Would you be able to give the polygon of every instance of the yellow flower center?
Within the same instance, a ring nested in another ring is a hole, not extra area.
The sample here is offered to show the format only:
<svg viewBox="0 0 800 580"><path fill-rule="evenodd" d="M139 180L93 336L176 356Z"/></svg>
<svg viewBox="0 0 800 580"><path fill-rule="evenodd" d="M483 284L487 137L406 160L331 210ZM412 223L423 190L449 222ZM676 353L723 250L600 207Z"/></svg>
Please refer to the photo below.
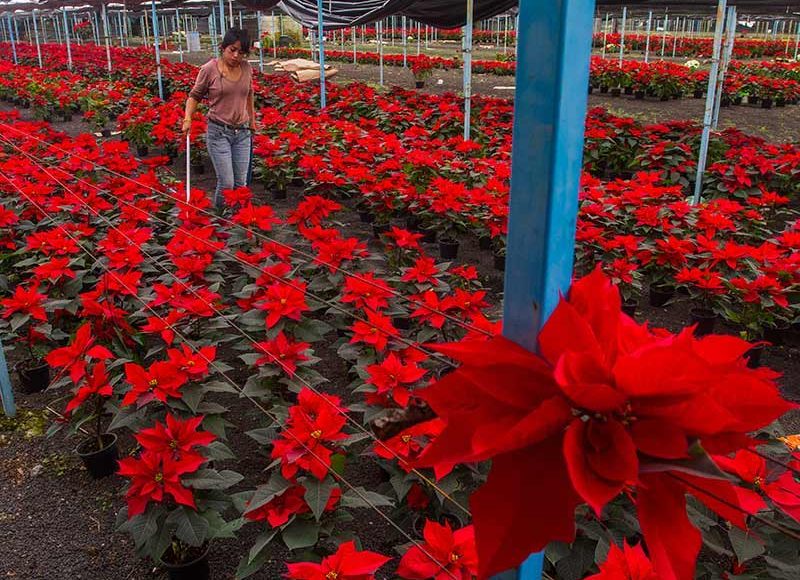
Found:
<svg viewBox="0 0 800 580"><path fill-rule="evenodd" d="M287 302L288 301L284 298L283 297L280 301L281 306L282 305L285 305Z"/></svg>
<svg viewBox="0 0 800 580"><path fill-rule="evenodd" d="M148 384L152 388L156 387L158 385L158 381L155 379L151 379Z"/></svg>
<svg viewBox="0 0 800 580"><path fill-rule="evenodd" d="M753 484L756 487L760 487L763 485L764 481L762 477L758 476L754 479Z"/></svg>
<svg viewBox="0 0 800 580"><path fill-rule="evenodd" d="M170 441L169 445L171 449L177 449L178 445L178 442L174 439Z"/></svg>
<svg viewBox="0 0 800 580"><path fill-rule="evenodd" d="M195 366L195 362L192 360L187 361L187 367L191 367Z"/></svg>
<svg viewBox="0 0 800 580"><path fill-rule="evenodd" d="M159 472L160 473L156 473L154 477L155 482L160 483L163 481L163 473Z"/></svg>
<svg viewBox="0 0 800 580"><path fill-rule="evenodd" d="M453 563L457 563L460 558L460 555L454 552L449 554L449 561Z"/></svg>
<svg viewBox="0 0 800 580"><path fill-rule="evenodd" d="M316 430L310 433L311 437L315 439L320 439L323 433L322 430Z"/></svg>
<svg viewBox="0 0 800 580"><path fill-rule="evenodd" d="M404 443L408 443L412 438L411 435L403 435L401 438L401 439Z"/></svg>
<svg viewBox="0 0 800 580"><path fill-rule="evenodd" d="M330 571L325 575L326 580L336 580L340 577L339 576L338 572L334 571Z"/></svg>

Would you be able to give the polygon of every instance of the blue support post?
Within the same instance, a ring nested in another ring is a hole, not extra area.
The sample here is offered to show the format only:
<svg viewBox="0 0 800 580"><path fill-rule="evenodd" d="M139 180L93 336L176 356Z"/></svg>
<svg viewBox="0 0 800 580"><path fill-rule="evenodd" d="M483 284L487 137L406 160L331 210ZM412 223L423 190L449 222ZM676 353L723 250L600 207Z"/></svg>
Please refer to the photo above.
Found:
<svg viewBox="0 0 800 580"><path fill-rule="evenodd" d="M12 15L9 13L6 15L8 16L7 20L9 32L10 41L11 45L14 64L18 64L18 59L16 49L16 42L14 30L14 24Z"/></svg>
<svg viewBox="0 0 800 580"><path fill-rule="evenodd" d="M652 22L653 13L651 9L648 15L647 27L646 32L646 42L645 57L644 62L647 63L649 62L650 46L651 42Z"/></svg>
<svg viewBox="0 0 800 580"><path fill-rule="evenodd" d="M183 50L181 38L181 22L179 10L176 6L175 11L175 28L177 35L177 46L178 46L180 62L184 62ZM184 31L188 39L188 31L184 30Z"/></svg>
<svg viewBox="0 0 800 580"><path fill-rule="evenodd" d="M38 64L40 69L44 67L43 66L41 50L38 27L36 15L37 10L35 8L33 11L33 26L35 38L35 42L37 51Z"/></svg>
<svg viewBox="0 0 800 580"><path fill-rule="evenodd" d="M259 71L263 74L263 50L262 27L262 15L259 10L257 13L257 28L259 40Z"/></svg>
<svg viewBox="0 0 800 580"><path fill-rule="evenodd" d="M0 399L2 399L2 405L5 415L13 418L16 414L16 409L13 391L11 385L5 354L2 342L0 342Z"/></svg>
<svg viewBox="0 0 800 580"><path fill-rule="evenodd" d="M322 0L317 0L318 31L319 43L319 56L320 78L320 108L324 110L326 107L326 91L325 68L325 40L323 18L323 9Z"/></svg>
<svg viewBox="0 0 800 580"><path fill-rule="evenodd" d="M224 0L219 0L219 27L220 25L219 32L221 37L223 37L226 31L225 22L225 15Z"/></svg>
<svg viewBox="0 0 800 580"><path fill-rule="evenodd" d="M625 36L627 20L627 7L623 7L622 19L621 24L621 33L619 53L619 67L622 68L623 64L624 51L625 47Z"/></svg>
<svg viewBox="0 0 800 580"><path fill-rule="evenodd" d="M517 49L518 58L512 154L512 172L505 286L503 335L530 350L536 350L538 332L557 304L561 293L567 293L572 277L579 188L583 159L583 141L588 92L592 21L595 8L595 0L552 0L520 3ZM519 569L496 576L505 580L541 580L544 553L533 554Z"/></svg>
<svg viewBox="0 0 800 580"><path fill-rule="evenodd" d="M703 130L701 139L694 191L692 202L695 206L700 202L702 191L703 181L707 159L710 135L713 119L714 107L720 63L722 40L725 22L727 0L719 0L717 10L712 62L709 77L704 116Z"/></svg>
<svg viewBox="0 0 800 580"><path fill-rule="evenodd" d="M465 142L470 139L471 131L471 100L472 78L472 61L473 39L473 21L474 11L473 0L467 0L466 8L467 12L466 26L464 30L463 49L463 81L464 103L464 125L463 138Z"/></svg>
<svg viewBox="0 0 800 580"><path fill-rule="evenodd" d="M151 10L153 30L153 35L155 51L156 64L157 78L159 94L159 97L163 102L164 96L162 75L160 58L159 35L159 25L154 0L151 0Z"/></svg>

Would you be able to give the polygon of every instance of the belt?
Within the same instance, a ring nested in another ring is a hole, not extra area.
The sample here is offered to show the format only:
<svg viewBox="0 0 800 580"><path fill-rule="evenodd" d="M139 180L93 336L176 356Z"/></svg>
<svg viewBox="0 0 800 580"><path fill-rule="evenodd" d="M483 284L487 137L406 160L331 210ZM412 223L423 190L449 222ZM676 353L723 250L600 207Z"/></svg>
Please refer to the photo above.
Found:
<svg viewBox="0 0 800 580"><path fill-rule="evenodd" d="M247 124L237 125L232 125L221 122L214 119L208 118L208 123L209 123L231 130L236 131L245 129L249 129L249 126Z"/></svg>

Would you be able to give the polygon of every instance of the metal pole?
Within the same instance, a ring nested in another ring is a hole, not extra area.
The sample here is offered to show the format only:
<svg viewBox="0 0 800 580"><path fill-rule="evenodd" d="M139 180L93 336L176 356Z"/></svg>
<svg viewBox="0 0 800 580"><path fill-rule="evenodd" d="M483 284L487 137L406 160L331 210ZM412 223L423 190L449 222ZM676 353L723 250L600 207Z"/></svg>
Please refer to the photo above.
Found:
<svg viewBox="0 0 800 580"><path fill-rule="evenodd" d="M159 97L163 102L164 98L163 84L160 57L159 36L159 27L157 15L156 13L155 2L151 2L151 10L153 30L156 64L157 78L159 94Z"/></svg>
<svg viewBox="0 0 800 580"><path fill-rule="evenodd" d="M239 28L242 29L243 29L243 18L242 11L239 11L238 14Z"/></svg>
<svg viewBox="0 0 800 580"><path fill-rule="evenodd" d="M627 17L627 7L623 7L622 19L621 26L621 33L619 55L619 67L622 68L623 62L624 51L625 43L625 36Z"/></svg>
<svg viewBox="0 0 800 580"><path fill-rule="evenodd" d="M273 54L273 58L277 58L277 41L275 25L275 16L274 11L272 11L271 26L272 34Z"/></svg>
<svg viewBox="0 0 800 580"><path fill-rule="evenodd" d="M225 17L224 0L219 0L219 33L221 37L225 37L224 36L226 30L225 25ZM213 12L213 7L212 10Z"/></svg>
<svg viewBox="0 0 800 580"><path fill-rule="evenodd" d="M609 19L610 16L608 12L606 15L605 22L603 37L602 57L604 60L606 56L607 38Z"/></svg>
<svg viewBox="0 0 800 580"><path fill-rule="evenodd" d="M662 59L663 59L665 51L666 40L669 20L668 13L665 13L664 28L662 32L661 55Z"/></svg>
<svg viewBox="0 0 800 580"><path fill-rule="evenodd" d="M402 15L401 23L402 21L403 49L403 67L407 69L407 36L406 17Z"/></svg>
<svg viewBox="0 0 800 580"><path fill-rule="evenodd" d="M712 63L709 79L704 118L704 123L696 175L694 194L692 202L696 205L700 202L704 175L707 158L717 83L717 78L719 70L722 39L725 23L726 0L719 0L717 11Z"/></svg>
<svg viewBox="0 0 800 580"><path fill-rule="evenodd" d="M378 38L377 39L378 44L379 60L379 82L380 86L384 86L384 72L383 49L383 22L379 20L378 24L377 31Z"/></svg>
<svg viewBox="0 0 800 580"><path fill-rule="evenodd" d="M549 2L521 2L517 45L518 59L513 137L512 172L505 282L503 335L530 350L537 349L537 334L557 304L561 295L566 295L571 284L579 185L582 166L584 125L588 96L591 21L594 10L593 0L553 0ZM543 552L531 556L517 569L504 576L517 580L540 580L542 576ZM541 478L537 483L537 494L554 494L569 482L564 474L560 477ZM514 466L506 461L505 468L514 473L520 486L538 469L536 465ZM496 514L473 510L475 521L488 523L496 518ZM540 517L529 509L523 513L520 506L507 506L525 518Z"/></svg>
<svg viewBox="0 0 800 580"><path fill-rule="evenodd" d="M110 38L108 22L107 17L107 9L104 3L101 7L101 12L103 27L103 33L105 38L105 42L107 61L107 69L110 75L112 71L112 66L110 46Z"/></svg>
<svg viewBox="0 0 800 580"><path fill-rule="evenodd" d="M1 341L0 343L0 399L2 399L2 405L5 415L9 417L15 417L16 411L15 401L8 370L5 352Z"/></svg>
<svg viewBox="0 0 800 580"><path fill-rule="evenodd" d="M357 65L357 40L356 27L351 27L351 31L353 47L353 63Z"/></svg>
<svg viewBox="0 0 800 580"><path fill-rule="evenodd" d="M257 28L259 40L259 70L262 74L264 65L263 60L263 51L262 28L262 15L261 11L257 11Z"/></svg>
<svg viewBox="0 0 800 580"><path fill-rule="evenodd" d="M425 25L425 49L428 50L429 48L429 29L428 25Z"/></svg>
<svg viewBox="0 0 800 580"><path fill-rule="evenodd" d="M737 21L737 10L736 6L729 6L727 10L726 41L722 65L719 72L715 97L714 109L712 123L712 130L717 129L721 104L722 92L724 81L732 55L734 46Z"/></svg>
<svg viewBox="0 0 800 580"><path fill-rule="evenodd" d="M800 22L799 20L796 24L796 39L795 44L794 59L798 61L798 55L800 52Z"/></svg>
<svg viewBox="0 0 800 580"><path fill-rule="evenodd" d="M40 21L42 30L42 42L46 44L48 41L47 32L47 28L45 18L43 15L40 17ZM35 21L35 16L34 19Z"/></svg>
<svg viewBox="0 0 800 580"><path fill-rule="evenodd" d="M650 45L651 41L652 18L653 14L652 10L649 12L647 26L646 39L645 60L644 58L645 64L649 62Z"/></svg>
<svg viewBox="0 0 800 580"><path fill-rule="evenodd" d="M317 0L318 31L319 41L319 55L320 77L320 107L323 111L326 107L326 91L325 68L325 41L323 19L323 11L322 0Z"/></svg>
<svg viewBox="0 0 800 580"><path fill-rule="evenodd" d="M418 21L417 23L416 40L417 41L416 54L418 56L420 56L421 50L421 25Z"/></svg>
<svg viewBox="0 0 800 580"><path fill-rule="evenodd" d="M7 13L7 21L9 32L9 36L12 49L13 60L16 66L18 62L16 47L16 43L14 31L13 17L11 13Z"/></svg>
<svg viewBox="0 0 800 580"><path fill-rule="evenodd" d="M214 53L215 57L219 57L218 42L216 27L216 17L214 11L212 10L209 15L209 30Z"/></svg>
<svg viewBox="0 0 800 580"><path fill-rule="evenodd" d="M176 6L175 11L175 25L177 36L177 46L178 46L180 62L184 62L183 51L181 40L181 20L178 8ZM188 33L187 35L186 35L188 40Z"/></svg>
<svg viewBox="0 0 800 580"><path fill-rule="evenodd" d="M33 11L33 26L35 38L39 68L43 68L43 66L39 36L36 14L37 10L35 8Z"/></svg>
<svg viewBox="0 0 800 580"><path fill-rule="evenodd" d="M464 39L463 54L464 52L463 67L464 117L464 141L469 140L471 131L471 92L472 70L473 30L473 19L474 15L473 0L467 0L467 14L466 25L464 31Z"/></svg>
<svg viewBox="0 0 800 580"><path fill-rule="evenodd" d="M680 20L680 17L677 17L675 23L675 31L673 41L672 54L672 58L675 58L678 39L678 32Z"/></svg>
<svg viewBox="0 0 800 580"><path fill-rule="evenodd" d="M508 19L508 15L504 15L504 25L503 48L503 54L505 55L507 54L508 42L509 27L508 25L509 21Z"/></svg>
<svg viewBox="0 0 800 580"><path fill-rule="evenodd" d="M233 28L234 26L234 18L232 4L232 0L228 0L229 14L229 28Z"/></svg>

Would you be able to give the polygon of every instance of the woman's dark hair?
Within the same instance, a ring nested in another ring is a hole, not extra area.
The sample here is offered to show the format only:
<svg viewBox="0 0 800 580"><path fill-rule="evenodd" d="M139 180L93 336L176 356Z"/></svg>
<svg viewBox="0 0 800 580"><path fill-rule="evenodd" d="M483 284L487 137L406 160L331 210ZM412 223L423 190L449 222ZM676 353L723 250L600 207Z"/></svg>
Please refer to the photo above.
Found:
<svg viewBox="0 0 800 580"><path fill-rule="evenodd" d="M221 46L222 50L224 50L229 46L235 44L238 40L241 45L241 52L246 55L250 53L251 44L248 31L240 28L229 28L225 34Z"/></svg>

